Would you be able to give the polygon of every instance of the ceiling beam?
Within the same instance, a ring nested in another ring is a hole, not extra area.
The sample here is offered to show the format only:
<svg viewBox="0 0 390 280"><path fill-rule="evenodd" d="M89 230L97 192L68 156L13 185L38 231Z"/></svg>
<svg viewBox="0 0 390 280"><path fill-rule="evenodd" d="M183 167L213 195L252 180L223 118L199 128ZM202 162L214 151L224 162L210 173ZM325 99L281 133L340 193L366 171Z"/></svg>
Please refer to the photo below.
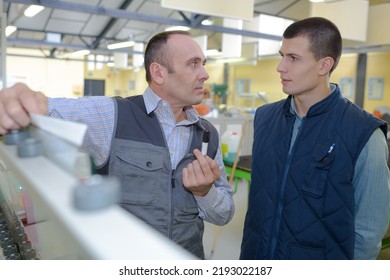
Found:
<svg viewBox="0 0 390 280"><path fill-rule="evenodd" d="M102 31L92 43L91 48L92 49L97 49L101 41L114 25L118 20L118 18L114 17L112 17L108 23L103 29ZM119 8L121 10L126 10L129 5L134 1L132 0L125 0Z"/></svg>
<svg viewBox="0 0 390 280"><path fill-rule="evenodd" d="M44 33L42 34L49 33L56 33L61 35L62 37L67 36L81 37L85 38L94 39L96 38L96 35L86 35L88 34L81 35L77 33L62 32L54 31L48 31L46 32L42 30L26 28L18 28L18 31L21 31L35 33ZM106 40L115 40L115 38L113 37L105 37Z"/></svg>
<svg viewBox="0 0 390 280"><path fill-rule="evenodd" d="M91 14L108 16L114 18L121 18L145 22L149 22L174 26L178 25L187 26L191 28L216 32L240 35L250 37L280 41L283 37L253 31L230 28L221 26L211 25L208 26L200 24L193 26L192 22L189 23L185 20L176 20L164 17L154 16L128 11L117 9L112 9L99 6L98 7L89 5L61 1L39 0L4 0L4 2L13 3L30 4L41 5L49 8L66 10Z"/></svg>
<svg viewBox="0 0 390 280"><path fill-rule="evenodd" d="M40 40L30 39L13 39L11 38L6 41L7 47L14 47L14 45L21 44L27 46L53 47L62 48L67 48L73 50L79 50L86 49L86 46L84 45L71 44L57 43L49 42ZM115 51L130 54L140 54L144 55L142 51L138 51L123 49L119 49ZM98 48L94 50L96 51L96 52L108 54L112 52L106 49L100 49Z"/></svg>

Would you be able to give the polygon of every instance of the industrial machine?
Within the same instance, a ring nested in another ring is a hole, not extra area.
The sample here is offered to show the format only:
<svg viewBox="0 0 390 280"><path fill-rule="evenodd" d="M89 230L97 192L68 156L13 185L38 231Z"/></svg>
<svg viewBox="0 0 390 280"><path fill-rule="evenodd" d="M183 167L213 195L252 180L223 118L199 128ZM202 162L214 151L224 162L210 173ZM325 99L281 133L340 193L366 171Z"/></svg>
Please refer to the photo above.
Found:
<svg viewBox="0 0 390 280"><path fill-rule="evenodd" d="M41 116L34 116L33 123L29 128L7 134L0 140L0 259L104 259L108 260L133 259L195 259L195 257L145 223L121 208L117 203L121 187L116 179L92 174L89 154L80 148L86 128L80 124L72 123Z"/></svg>

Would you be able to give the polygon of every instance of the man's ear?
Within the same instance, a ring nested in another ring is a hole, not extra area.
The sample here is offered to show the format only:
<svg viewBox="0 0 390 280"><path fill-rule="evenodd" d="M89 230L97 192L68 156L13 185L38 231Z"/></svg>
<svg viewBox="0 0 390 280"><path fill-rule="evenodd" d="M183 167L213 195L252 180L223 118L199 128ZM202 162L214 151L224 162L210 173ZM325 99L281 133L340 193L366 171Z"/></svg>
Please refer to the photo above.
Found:
<svg viewBox="0 0 390 280"><path fill-rule="evenodd" d="M333 58L329 57L325 57L326 58L322 58L320 61L321 64L320 65L319 74L321 75L325 75L329 73L330 73L331 70L334 64L334 62Z"/></svg>
<svg viewBox="0 0 390 280"><path fill-rule="evenodd" d="M161 64L154 62L150 65L150 72L152 80L156 83L160 85L164 82L164 68Z"/></svg>

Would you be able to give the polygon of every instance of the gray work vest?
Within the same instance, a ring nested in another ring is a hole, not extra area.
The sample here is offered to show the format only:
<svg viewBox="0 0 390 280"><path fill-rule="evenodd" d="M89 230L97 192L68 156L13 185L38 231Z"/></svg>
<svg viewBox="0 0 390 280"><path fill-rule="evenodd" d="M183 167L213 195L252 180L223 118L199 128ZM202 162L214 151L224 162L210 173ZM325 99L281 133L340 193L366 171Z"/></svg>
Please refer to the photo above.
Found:
<svg viewBox="0 0 390 280"><path fill-rule="evenodd" d="M116 121L109 159L105 165L98 169L97 173L117 176L120 180L122 192L120 205L125 209L141 219L166 236L180 245L199 258L204 258L203 244L202 240L204 228L203 220L199 218L198 206L192 193L186 190L182 184L182 169L195 159L192 152L194 148L201 148L203 133L206 130L212 131L207 153L211 158L215 158L219 143L218 131L207 121L203 119L191 126L191 136L186 156L179 162L176 169L172 170L169 150L161 127L156 115L152 112L147 115L142 95L125 98L114 98L116 106Z"/></svg>

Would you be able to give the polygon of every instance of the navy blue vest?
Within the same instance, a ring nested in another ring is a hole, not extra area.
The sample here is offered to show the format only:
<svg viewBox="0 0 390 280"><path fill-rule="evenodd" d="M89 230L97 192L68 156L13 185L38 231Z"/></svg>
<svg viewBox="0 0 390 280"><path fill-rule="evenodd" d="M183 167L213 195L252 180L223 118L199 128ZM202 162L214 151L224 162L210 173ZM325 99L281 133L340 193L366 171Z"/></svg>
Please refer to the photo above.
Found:
<svg viewBox="0 0 390 280"><path fill-rule="evenodd" d="M254 132L252 176L248 210L246 215L240 259L353 259L354 249L354 192L352 184L355 164L360 153L375 129L381 127L386 136L386 124L342 97L338 88L325 99L311 107L307 115L303 120L296 140L289 156L289 148L295 116L290 112L291 96L283 101L263 106L257 110L254 123Z"/></svg>

